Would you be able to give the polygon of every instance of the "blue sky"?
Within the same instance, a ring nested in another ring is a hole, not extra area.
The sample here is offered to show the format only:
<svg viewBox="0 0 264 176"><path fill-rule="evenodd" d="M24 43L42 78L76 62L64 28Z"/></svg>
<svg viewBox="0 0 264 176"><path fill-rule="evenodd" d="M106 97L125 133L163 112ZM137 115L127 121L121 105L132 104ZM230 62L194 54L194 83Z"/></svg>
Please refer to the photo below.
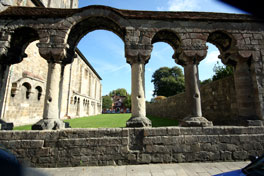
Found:
<svg viewBox="0 0 264 176"><path fill-rule="evenodd" d="M78 47L87 59L99 74L102 78L103 91L102 94L105 95L111 91L118 88L125 88L130 94L131 90L131 69L129 64L127 64L124 55L124 43L118 36L111 32L103 30L97 30L86 34L79 43ZM79 0L79 7L82 7L92 5L105 5L120 9L139 10L164 11L194 11L213 12L236 13L243 13L243 12L226 5L216 0ZM173 50L168 44L160 42L154 45L150 60L146 67L145 79L146 89L146 98L149 102L151 100L154 87L152 82L151 84L151 78L154 71L161 67L167 66L168 67L172 67L176 65L172 58ZM208 44L209 47L207 57L199 64L199 72L200 80L209 79L213 74L213 68L218 59L219 52L214 45Z"/></svg>

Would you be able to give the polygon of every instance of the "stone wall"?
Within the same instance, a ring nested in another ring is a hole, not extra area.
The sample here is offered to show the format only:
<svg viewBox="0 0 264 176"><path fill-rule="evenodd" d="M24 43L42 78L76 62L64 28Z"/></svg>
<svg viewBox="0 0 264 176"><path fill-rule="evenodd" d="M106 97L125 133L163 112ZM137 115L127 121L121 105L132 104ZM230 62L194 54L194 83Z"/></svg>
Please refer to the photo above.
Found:
<svg viewBox="0 0 264 176"><path fill-rule="evenodd" d="M47 62L39 54L38 50L36 50L36 46L37 40L28 46L26 50L26 54L28 55L21 63L12 65L9 72L9 76L7 84L7 92L5 96L6 102L5 100L2 117L6 122L12 122L16 125L20 125L32 123L36 122L42 118L44 103L46 83L47 73Z"/></svg>
<svg viewBox="0 0 264 176"><path fill-rule="evenodd" d="M69 107L68 111L67 116L74 117L81 117L86 116L97 115L102 113L102 101L101 99L102 85L100 81L101 78L97 75L91 67L89 67L89 62L87 65L87 61L83 61L87 58L81 58L85 56L83 56L78 52L77 58L75 58L70 69L71 75L64 77L72 77L67 80L70 80L70 87L71 90L69 96ZM66 103L63 107L65 110L64 112L62 108L62 114L66 111ZM65 88L69 85L62 86ZM65 81L69 84L69 82Z"/></svg>
<svg viewBox="0 0 264 176"><path fill-rule="evenodd" d="M0 131L0 145L2 145L13 153L20 159L35 167L61 167L78 166L111 165L162 163L189 162L233 161L246 160L249 155L261 155L264 151L264 127L208 127L204 128L196 127L191 128L175 127L168 127L166 128L124 128L102 129L71 129L56 131Z"/></svg>
<svg viewBox="0 0 264 176"><path fill-rule="evenodd" d="M41 119L43 115L44 102L46 91L46 83L48 68L47 61L40 56L36 44L39 41L34 41L27 47L25 52L28 57L24 58L22 62L12 65L9 70L9 75L7 81L7 90L4 99L2 117L6 122L13 122L15 126L35 123ZM101 95L102 87L99 76L88 62L84 56L78 51L77 55L72 64L65 65L63 77L63 82L60 89L62 90L60 93L61 98L60 107L61 109L60 118L66 118L70 116L71 118L101 114L102 108Z"/></svg>
<svg viewBox="0 0 264 176"><path fill-rule="evenodd" d="M238 113L236 99L236 95L233 76L232 76L201 86L200 92L201 91L202 112L204 117L211 121L216 125L238 125L237 119ZM146 110L148 115L167 118L174 119L179 121L188 116L188 108L190 108L186 101L185 93L181 93L174 96L169 97L163 100L159 100L154 103L147 103Z"/></svg>

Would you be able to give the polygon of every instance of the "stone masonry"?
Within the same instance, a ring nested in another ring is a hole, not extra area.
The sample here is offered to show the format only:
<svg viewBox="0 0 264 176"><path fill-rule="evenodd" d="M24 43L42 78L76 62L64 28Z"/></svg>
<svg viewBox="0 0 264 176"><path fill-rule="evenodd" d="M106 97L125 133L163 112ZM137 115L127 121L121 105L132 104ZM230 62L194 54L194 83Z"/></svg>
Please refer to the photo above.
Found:
<svg viewBox="0 0 264 176"><path fill-rule="evenodd" d="M39 41L37 40L28 45L25 50L26 56L21 63L14 64L9 67L3 73L6 86L3 86L3 90L5 88L5 92L3 91L0 100L0 117L7 122L12 122L15 126L35 123L42 119L43 113L44 102L46 91L46 83L48 72L48 62L40 56L37 45ZM62 67L60 71L63 71L63 81L59 80L61 92L58 94L60 107L60 112L59 117L63 119L71 117L72 118L83 116L97 115L101 113L101 94L102 86L100 82L101 78L82 54L79 50L76 50L76 58L72 63ZM38 6L64 8L77 7L78 1L74 0L70 1L60 1L36 0L32 1L28 0L24 1L16 1L0 1L7 6Z"/></svg>
<svg viewBox="0 0 264 176"><path fill-rule="evenodd" d="M18 159L23 161L34 167L60 167L83 166L123 165L132 164L167 163L190 162L235 161L247 160L249 155L261 155L264 151L264 127L235 127L230 127L177 127L155 128L123 128L101 129L70 129L51 131L0 131L0 145L5 147L18 157Z"/></svg>
<svg viewBox="0 0 264 176"><path fill-rule="evenodd" d="M127 123L127 127L148 127L152 124L146 117L144 84L145 66L150 58L153 44L157 42L166 42L172 46L174 50L173 58L176 63L184 67L186 94L186 100L189 106L188 115L183 122L182 126L212 126L212 122L202 113L198 65L205 57L207 53L206 41L218 46L221 60L225 64L235 66L234 79L238 114L238 118L246 123L255 124L256 119L261 126L264 115L263 86L264 73L263 68L263 21L255 19L248 15L215 13L187 12L156 12L121 10L103 6L91 6L79 9L62 9L11 7L0 13L0 40L2 44L0 50L0 63L3 70L12 64L21 62L25 56L24 50L28 44L35 40L39 40L37 45L41 56L49 63L49 74L51 78L46 86L43 121L53 124L59 124L59 118L60 110L54 110L54 106L59 107L61 97L55 96L53 100L50 96L58 94L58 81L62 82L63 78L56 70L74 61L76 46L82 37L93 30L102 29L111 31L118 35L124 42L125 48L125 56L132 69L132 91L131 95L132 103L132 115ZM1 79L5 83L4 75ZM22 32L26 35L18 35Z"/></svg>
<svg viewBox="0 0 264 176"><path fill-rule="evenodd" d="M209 83L201 86L201 99L202 111L205 117L216 125L247 125L241 121L240 122L238 118L238 111L236 99L236 95L234 82L234 78L235 77L231 76L226 78ZM146 104L146 108L147 116L161 117L166 118L182 121L183 117L187 117L189 115L188 112L189 105L187 104L186 97L186 93L184 92L167 98L163 100L159 100L155 102Z"/></svg>

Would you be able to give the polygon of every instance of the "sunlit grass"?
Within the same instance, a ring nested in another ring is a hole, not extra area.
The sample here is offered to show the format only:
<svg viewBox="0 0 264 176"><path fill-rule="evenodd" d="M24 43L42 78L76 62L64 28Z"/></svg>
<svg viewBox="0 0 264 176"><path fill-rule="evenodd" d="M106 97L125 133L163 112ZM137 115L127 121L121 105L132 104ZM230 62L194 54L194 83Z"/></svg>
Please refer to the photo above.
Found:
<svg viewBox="0 0 264 176"><path fill-rule="evenodd" d="M64 120L65 122L69 122L72 129L73 128L113 128L126 127L126 122L131 116L131 114L102 114L100 115L92 116L79 118ZM178 121L169 119L156 117L148 116L148 117L152 122L152 126L155 127L175 126L178 126ZM15 127L14 130L31 130L31 125L25 125L27 126L23 126Z"/></svg>

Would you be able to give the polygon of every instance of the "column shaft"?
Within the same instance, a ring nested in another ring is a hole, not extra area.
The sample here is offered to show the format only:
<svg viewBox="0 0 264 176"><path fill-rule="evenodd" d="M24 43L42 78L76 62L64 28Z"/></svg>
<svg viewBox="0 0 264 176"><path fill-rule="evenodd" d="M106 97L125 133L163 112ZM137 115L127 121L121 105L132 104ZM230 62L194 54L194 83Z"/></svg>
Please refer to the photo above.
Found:
<svg viewBox="0 0 264 176"><path fill-rule="evenodd" d="M203 127L208 126L213 126L213 123L202 116L201 100L200 95L200 85L199 80L198 65L195 63L187 63L184 67L185 80L185 84L187 103L190 108L189 116L183 119L183 120L180 125L183 126L199 126Z"/></svg>
<svg viewBox="0 0 264 176"><path fill-rule="evenodd" d="M185 83L186 95L188 104L190 104L191 108L191 112L190 112L192 117L202 117L201 102L200 94L199 81L198 72L198 68L197 64L189 64L184 67Z"/></svg>
<svg viewBox="0 0 264 176"><path fill-rule="evenodd" d="M59 90L60 84L60 78L61 68L61 64L55 63L49 63L48 66L48 73L46 89L45 103L44 106L43 119L51 119L49 118L59 119L59 108L60 110L59 103L59 98L60 88Z"/></svg>
<svg viewBox="0 0 264 176"><path fill-rule="evenodd" d="M132 105L132 117L145 117L146 115L145 102L144 81L145 74L144 71L145 65L141 63L135 63L131 65L132 71L132 83L131 87L132 91L131 97Z"/></svg>
<svg viewBox="0 0 264 176"><path fill-rule="evenodd" d="M136 62L131 64L131 70L132 68L131 75L132 73L131 86L132 90L131 95L132 117L127 121L126 126L129 127L149 127L152 125L150 120L146 117L146 113L145 94L145 64L141 62Z"/></svg>
<svg viewBox="0 0 264 176"><path fill-rule="evenodd" d="M249 70L249 67L247 63L248 62L238 62L236 65L234 76L235 85L237 100L239 116L242 117L247 118L244 120L255 120L258 118L257 117L254 105L254 96L253 91L254 93L251 77Z"/></svg>
<svg viewBox="0 0 264 176"><path fill-rule="evenodd" d="M62 68L63 68L61 64L57 63L49 62L48 65L48 74L46 86L46 93L45 97L44 106L43 119L38 122L32 126L32 130L52 130L60 129L69 128L69 124L62 121L61 121L59 116L60 114L60 105L59 101L60 95L60 85Z"/></svg>
<svg viewBox="0 0 264 176"><path fill-rule="evenodd" d="M5 98L7 87L8 77L9 71L10 66L8 65L0 65L0 119L3 118L4 108L5 103L3 102L5 102Z"/></svg>

